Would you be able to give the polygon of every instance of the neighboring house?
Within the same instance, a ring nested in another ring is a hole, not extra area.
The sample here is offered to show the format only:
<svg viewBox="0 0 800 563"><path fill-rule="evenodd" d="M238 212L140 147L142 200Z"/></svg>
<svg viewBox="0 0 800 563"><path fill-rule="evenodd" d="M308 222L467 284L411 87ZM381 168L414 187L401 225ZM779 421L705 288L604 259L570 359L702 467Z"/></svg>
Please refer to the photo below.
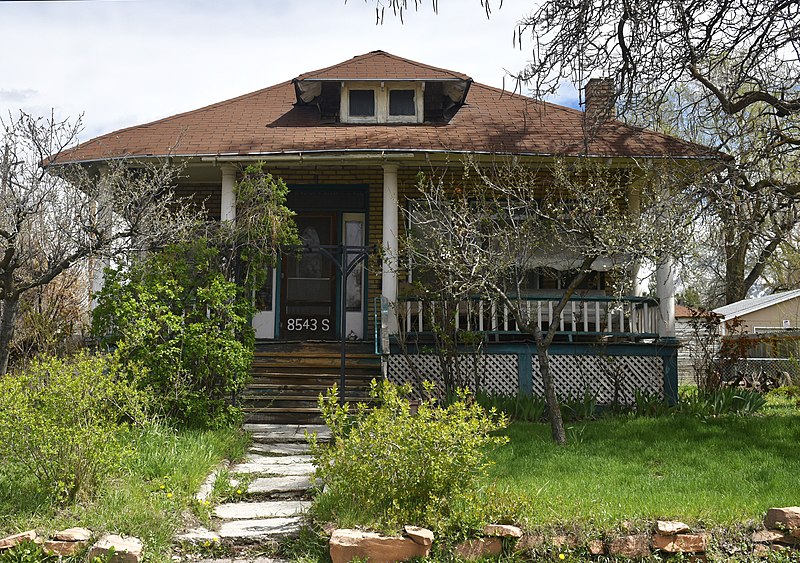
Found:
<svg viewBox="0 0 800 563"><path fill-rule="evenodd" d="M721 331L723 347L732 350L733 355L739 359L731 368L735 373L728 374L729 378L737 379L742 376L764 388L791 383L791 377L797 383L800 379L800 289L749 299L745 299L713 310L721 319Z"/></svg>
<svg viewBox="0 0 800 563"><path fill-rule="evenodd" d="M296 220L302 240L315 246L383 247L383 271L357 269L344 283L323 253L306 252L301 260L283 260L259 295L253 324L261 343L284 343L282 353L299 355L286 341L302 343L305 357L322 354L320 341L358 340L382 353L389 378L406 381L412 376L394 341L384 347L386 332L397 332L400 321L409 332L427 329L420 308L397 297L406 274L392 262L399 262L398 244L406 203L415 197L418 172L442 169L460 170L465 155L488 164L499 155L541 165L560 157L592 156L635 171L635 160L683 161L711 157L705 148L608 119L587 142L587 124L606 108L608 80L593 80L586 86L587 114L473 82L469 76L375 51L258 91L189 112L110 133L81 144L69 156L72 161L100 168L105 160L174 158L186 166L177 189L203 203L213 219L236 220L234 187L242 166L258 161L290 186L288 206L297 212ZM563 395L578 395L588 386L606 403L619 391L629 401L635 388L675 397L674 285L669 270L659 269L659 299L628 297L618 300L607 295L601 285L565 310L561 338L551 349L558 390ZM506 393L542 391L530 345L498 339L485 345L481 368L487 390ZM503 313L488 308L469 327L487 333L514 332ZM436 358L417 353L416 364L427 377L436 375ZM552 299L531 297L531 308L546 316ZM399 322L392 311L401 311Z"/></svg>
<svg viewBox="0 0 800 563"><path fill-rule="evenodd" d="M723 323L721 331L723 335L733 332L739 333L756 334L761 333L800 330L800 289L788 291L751 299L744 299L716 309L713 312L720 316Z"/></svg>

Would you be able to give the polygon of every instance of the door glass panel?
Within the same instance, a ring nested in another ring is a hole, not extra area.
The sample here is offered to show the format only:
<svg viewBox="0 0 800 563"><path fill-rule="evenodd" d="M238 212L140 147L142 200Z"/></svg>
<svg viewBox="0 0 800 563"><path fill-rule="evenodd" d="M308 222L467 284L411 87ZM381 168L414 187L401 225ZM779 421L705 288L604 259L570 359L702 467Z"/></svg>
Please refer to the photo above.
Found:
<svg viewBox="0 0 800 563"><path fill-rule="evenodd" d="M296 221L302 243L306 248L301 252L286 257L284 262L285 280L284 306L281 317L281 325L284 337L293 338L331 338L335 330L335 270L332 261L319 251L319 247L333 244L333 217L329 216L319 217L298 217Z"/></svg>
<svg viewBox="0 0 800 563"><path fill-rule="evenodd" d="M272 311L273 307L273 268L269 267L266 270L266 275L264 283L255 293L254 298L256 311Z"/></svg>
<svg viewBox="0 0 800 563"><path fill-rule="evenodd" d="M348 277L346 287L347 292L346 297L346 311L355 312L361 311L363 290L362 291L363 277L363 271L362 264L359 263L353 270ZM345 235L345 243L348 247L353 246L362 246L364 239L363 221L347 220L344 227ZM347 262L349 266L353 261L357 259L356 255L348 255Z"/></svg>

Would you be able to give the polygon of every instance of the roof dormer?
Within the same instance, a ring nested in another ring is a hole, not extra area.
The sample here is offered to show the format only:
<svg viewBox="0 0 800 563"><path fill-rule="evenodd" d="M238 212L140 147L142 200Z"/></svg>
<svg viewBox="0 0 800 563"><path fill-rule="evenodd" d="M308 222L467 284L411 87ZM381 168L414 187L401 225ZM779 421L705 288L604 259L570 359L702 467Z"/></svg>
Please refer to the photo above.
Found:
<svg viewBox="0 0 800 563"><path fill-rule="evenodd" d="M303 75L293 80L298 104L315 106L319 109L321 121L357 124L410 124L448 122L463 104L472 80L461 74L413 62L379 51L375 51L338 65Z"/></svg>

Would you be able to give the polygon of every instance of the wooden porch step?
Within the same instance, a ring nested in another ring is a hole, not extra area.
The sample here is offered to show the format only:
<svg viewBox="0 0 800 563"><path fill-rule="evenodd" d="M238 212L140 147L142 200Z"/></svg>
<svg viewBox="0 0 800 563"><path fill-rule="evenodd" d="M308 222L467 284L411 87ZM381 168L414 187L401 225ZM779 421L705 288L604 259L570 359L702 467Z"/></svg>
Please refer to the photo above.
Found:
<svg viewBox="0 0 800 563"><path fill-rule="evenodd" d="M276 343L256 351L251 369L252 381L239 398L247 422L258 422L305 423L321 421L318 406L318 397L340 381L341 357L338 343ZM349 342L345 360L345 397L348 402L368 402L371 380L381 378L381 361L379 356L365 352L370 346L362 344L354 346Z"/></svg>

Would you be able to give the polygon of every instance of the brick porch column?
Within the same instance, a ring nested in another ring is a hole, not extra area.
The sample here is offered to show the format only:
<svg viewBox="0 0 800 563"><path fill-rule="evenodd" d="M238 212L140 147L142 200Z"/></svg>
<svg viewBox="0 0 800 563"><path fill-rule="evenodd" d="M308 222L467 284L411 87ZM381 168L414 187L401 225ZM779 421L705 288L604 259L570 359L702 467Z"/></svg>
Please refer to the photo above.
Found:
<svg viewBox="0 0 800 563"><path fill-rule="evenodd" d="M398 329L396 312L394 308L397 298L397 291L398 285L397 276L398 238L398 164L383 164L383 214L382 245L384 253L382 265L382 296L388 300L390 305L388 328L390 333L397 333Z"/></svg>

